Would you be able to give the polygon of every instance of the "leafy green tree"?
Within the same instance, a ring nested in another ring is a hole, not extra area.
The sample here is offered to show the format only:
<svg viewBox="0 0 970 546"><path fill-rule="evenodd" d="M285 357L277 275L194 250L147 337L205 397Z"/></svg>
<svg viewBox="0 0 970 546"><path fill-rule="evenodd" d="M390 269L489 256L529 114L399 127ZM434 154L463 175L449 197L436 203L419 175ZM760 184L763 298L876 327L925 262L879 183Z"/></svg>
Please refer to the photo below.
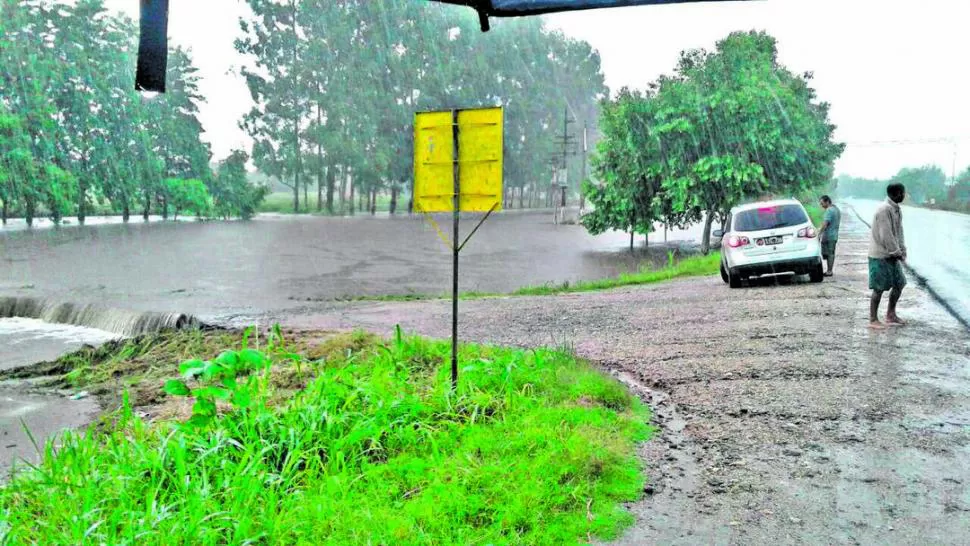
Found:
<svg viewBox="0 0 970 546"><path fill-rule="evenodd" d="M932 199L941 200L946 198L946 175L940 167L933 165L927 165L916 168L903 168L891 179L889 183L902 183L906 187L908 199L916 203L925 203Z"/></svg>
<svg viewBox="0 0 970 546"><path fill-rule="evenodd" d="M189 211L199 217L204 217L212 208L211 198L207 187L200 179L190 179L168 178L164 182L167 205L173 208L173 219L177 220L180 213Z"/></svg>
<svg viewBox="0 0 970 546"><path fill-rule="evenodd" d="M49 163L42 170L43 179L42 188L46 206L52 220L56 225L60 224L64 216L71 213L74 208L74 204L78 191L77 180L71 173Z"/></svg>
<svg viewBox="0 0 970 546"><path fill-rule="evenodd" d="M585 184L584 190L593 208L583 219L583 224L593 235L612 229L623 229L630 232L632 249L634 233L646 234L652 231L652 227L662 210L659 201L663 198L661 179L657 170L644 169L643 163L639 160L644 146L656 146L648 132L642 129L644 123L650 118L652 103L646 100L642 93L623 88L614 101L604 101L600 121L600 129L605 137L593 162L593 168L602 181L602 185Z"/></svg>
<svg viewBox="0 0 970 546"><path fill-rule="evenodd" d="M27 135L22 130L22 124L18 118L10 114L3 114L0 109L0 199L2 203L0 207L0 218L5 226L12 206L19 204L26 206L29 199L34 198L33 183L35 176L35 162Z"/></svg>
<svg viewBox="0 0 970 546"><path fill-rule="evenodd" d="M888 180L870 179L841 174L836 178L836 192L839 196L879 200L885 199L886 195L886 187L889 182Z"/></svg>
<svg viewBox="0 0 970 546"><path fill-rule="evenodd" d="M661 190L655 193L653 218L657 218L665 200L671 204L669 210L681 222L705 219L702 251L709 251L711 223L740 201L766 194L799 194L806 189L826 183L831 177L832 165L845 146L832 141L833 126L828 120L828 104L818 102L810 85L811 74L796 76L778 63L775 40L763 32L734 33L718 43L715 51L694 50L683 53L673 75L660 78L639 101L651 104L622 110L621 122L627 126L619 135L635 135L644 143L637 146L628 160L635 164L634 172L621 171L616 162L600 162L599 176L606 182L622 179L627 185L632 177L641 176L641 184L649 184L651 176L660 178ZM610 142L611 135L604 133L599 150L622 149L625 143ZM650 195L650 190L640 189L638 194ZM647 219L649 209L639 209ZM630 223L611 227L626 229Z"/></svg>
<svg viewBox="0 0 970 546"><path fill-rule="evenodd" d="M249 0L254 17L240 22L244 36L236 41L237 51L255 57L255 69L244 69L243 74L256 105L244 118L242 126L254 140L253 159L261 171L276 178L293 189L294 212L300 211L300 190L303 171L303 127L308 91L301 86L306 84L306 58L307 40L304 5L296 0L281 3L264 0Z"/></svg>
<svg viewBox="0 0 970 546"><path fill-rule="evenodd" d="M962 174L957 177L955 184L950 187L948 191L948 200L956 204L961 205L966 208L970 207L970 166Z"/></svg>
<svg viewBox="0 0 970 546"><path fill-rule="evenodd" d="M254 138L253 163L264 173L281 180L294 191L295 210L299 197L298 179L316 177L318 202L333 211L333 195L340 181L372 211L379 193L387 192L395 206L400 193L411 185L412 123L414 111L501 105L505 107L506 184L518 188L535 187L548 177L548 160L553 140L551 131L567 106L578 122L595 123L596 101L606 94L597 54L586 44L547 30L540 20L502 21L488 34L480 33L475 16L460 9L419 2L377 2L358 0L279 2L248 0L254 15L242 21L245 37L237 42L237 50L255 57L254 66L243 71L257 105L241 124ZM578 182L581 162L577 157L570 165Z"/></svg>
<svg viewBox="0 0 970 546"><path fill-rule="evenodd" d="M258 186L251 183L247 174L246 167L248 156L244 150L235 150L219 166L218 172L212 185L212 194L215 213L220 217L226 219L237 217L249 220L254 215L259 204L265 197L268 190L265 186Z"/></svg>
<svg viewBox="0 0 970 546"><path fill-rule="evenodd" d="M202 141L197 105L200 101L195 70L186 52L172 49L169 67L170 92L148 102L132 89L137 29L130 19L111 14L100 0L55 1L51 0L5 1L0 4L0 105L19 120L33 164L32 185L24 186L4 202L17 202L24 215L32 216L38 205L57 205L51 213L59 217L75 211L83 224L92 200L106 200L128 220L131 208L141 201L146 218L154 202L161 200L164 214L164 177L208 179L208 148ZM72 195L71 211L64 208L63 195ZM0 154L9 155L15 149L0 147Z"/></svg>

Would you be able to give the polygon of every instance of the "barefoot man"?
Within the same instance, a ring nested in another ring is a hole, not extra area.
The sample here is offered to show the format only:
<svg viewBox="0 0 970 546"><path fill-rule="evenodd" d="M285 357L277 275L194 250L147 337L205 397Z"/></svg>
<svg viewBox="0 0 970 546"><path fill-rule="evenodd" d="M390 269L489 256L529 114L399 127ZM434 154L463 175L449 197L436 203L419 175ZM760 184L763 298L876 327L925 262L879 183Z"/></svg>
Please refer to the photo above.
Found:
<svg viewBox="0 0 970 546"><path fill-rule="evenodd" d="M907 252L904 239L900 204L905 198L905 189L902 184L894 183L887 187L888 198L877 210L872 221L870 242L868 254L869 272L869 287L872 291L870 306L870 328L881 329L886 327L878 318L878 309L884 292L890 291L886 320L888 325L904 325L896 312L896 306L906 281L902 266L907 257Z"/></svg>

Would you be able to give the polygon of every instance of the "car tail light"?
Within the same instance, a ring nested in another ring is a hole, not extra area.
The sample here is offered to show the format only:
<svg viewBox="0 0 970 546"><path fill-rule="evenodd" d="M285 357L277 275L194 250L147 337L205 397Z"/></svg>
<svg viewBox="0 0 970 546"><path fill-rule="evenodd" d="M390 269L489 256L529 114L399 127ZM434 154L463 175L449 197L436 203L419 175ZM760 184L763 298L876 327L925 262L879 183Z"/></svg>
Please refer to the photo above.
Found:
<svg viewBox="0 0 970 546"><path fill-rule="evenodd" d="M806 227L798 231L797 236L800 238L816 238L817 233L814 227Z"/></svg>
<svg viewBox="0 0 970 546"><path fill-rule="evenodd" d="M742 246L746 246L750 244L750 240L746 237L741 237L733 235L728 238L728 245L732 248L737 248Z"/></svg>

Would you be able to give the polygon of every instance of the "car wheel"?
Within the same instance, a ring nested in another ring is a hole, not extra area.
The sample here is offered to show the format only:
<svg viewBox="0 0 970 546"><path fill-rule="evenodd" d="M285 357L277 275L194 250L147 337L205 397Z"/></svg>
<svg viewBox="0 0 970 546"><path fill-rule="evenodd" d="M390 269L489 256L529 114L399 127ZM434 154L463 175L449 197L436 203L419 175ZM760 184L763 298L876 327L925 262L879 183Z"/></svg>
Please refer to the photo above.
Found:
<svg viewBox="0 0 970 546"><path fill-rule="evenodd" d="M822 282L824 277L823 272L823 268L820 263L809 272L809 278L810 282L814 283L818 283Z"/></svg>
<svg viewBox="0 0 970 546"><path fill-rule="evenodd" d="M721 278L724 283L728 283L729 281L729 277L726 269L723 262L721 262L720 265L720 274Z"/></svg>
<svg viewBox="0 0 970 546"><path fill-rule="evenodd" d="M730 288L740 288L742 285L742 280L736 271L732 271L728 270L729 284Z"/></svg>

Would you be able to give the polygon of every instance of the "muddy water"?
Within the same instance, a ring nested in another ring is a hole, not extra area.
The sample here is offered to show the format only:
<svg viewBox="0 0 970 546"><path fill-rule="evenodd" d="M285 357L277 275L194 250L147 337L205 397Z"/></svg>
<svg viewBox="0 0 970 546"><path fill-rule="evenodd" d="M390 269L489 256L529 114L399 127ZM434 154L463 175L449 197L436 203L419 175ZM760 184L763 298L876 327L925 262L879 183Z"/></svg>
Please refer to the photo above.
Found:
<svg viewBox="0 0 970 546"><path fill-rule="evenodd" d="M45 440L61 430L85 424L97 414L99 407L93 398L73 393L31 392L29 385L0 383L0 476L5 475L10 466L17 460L37 461L38 457L37 447L24 430L24 426L42 447ZM52 359L86 344L97 345L118 336L106 331L69 325L53 324L34 319L22 318L0 318L0 370Z"/></svg>
<svg viewBox="0 0 970 546"><path fill-rule="evenodd" d="M908 265L924 278L933 290L942 298L966 321L970 321L970 215L903 206L903 222L908 251ZM879 202L862 200L847 200L848 204L855 209L864 221L870 223Z"/></svg>
<svg viewBox="0 0 970 546"><path fill-rule="evenodd" d="M54 359L62 354L79 348L84 345L98 345L119 336L116 334L99 329L49 323L36 319L18 318L0 318L0 370L26 365L41 361Z"/></svg>
<svg viewBox="0 0 970 546"><path fill-rule="evenodd" d="M94 303L143 311L190 313L217 322L299 307L310 302L356 295L401 294L441 294L450 289L450 254L431 225L420 218L342 218L265 216L251 222L203 223L193 222L89 226L0 233L0 296L19 296L80 303ZM501 293L526 285L596 278L636 269L643 258L626 252L630 237L620 232L591 237L578 225L553 225L551 214L508 213L490 217L462 253L461 289ZM693 239L697 229L667 234L671 240ZM463 222L463 234L474 226L471 218ZM663 240L662 232L652 236L653 243ZM643 237L637 237L636 246L643 247ZM451 222L442 222L446 232Z"/></svg>
<svg viewBox="0 0 970 546"><path fill-rule="evenodd" d="M154 324L176 322L183 312L212 323L242 325L271 313L285 316L302 308L346 296L414 293L439 295L450 289L451 257L432 226L421 218L329 218L306 216L263 216L252 222L121 222L117 219L91 219L86 227L72 224L51 230L45 221L30 231L15 222L0 231L0 370L51 359L85 344L97 345L115 336L140 332ZM629 236L619 232L593 238L576 225L554 225L552 214L513 213L494 215L477 233L462 254L461 289L483 291L509 291L525 285L595 278L635 270L651 258L642 252L643 237L637 237L638 253L628 252ZM13 459L36 455L22 428L24 423L39 440L87 421L98 408L90 398L71 400L72 393L29 393L24 385L0 385L0 475ZM669 232L670 241L685 241L698 236L697 230ZM473 228L475 218L466 218L462 234ZM653 244L664 241L662 231L652 238ZM450 229L450 218L441 218L444 230ZM665 259L663 250L652 259Z"/></svg>
<svg viewBox="0 0 970 546"><path fill-rule="evenodd" d="M23 460L37 462L43 449L45 440L54 437L62 430L87 424L97 415L99 408L96 401L91 397L74 400L64 396L53 395L49 393L37 394L24 393L22 388L12 389L0 385L0 476L5 476L10 467ZM30 432L30 436L25 432L25 428Z"/></svg>

